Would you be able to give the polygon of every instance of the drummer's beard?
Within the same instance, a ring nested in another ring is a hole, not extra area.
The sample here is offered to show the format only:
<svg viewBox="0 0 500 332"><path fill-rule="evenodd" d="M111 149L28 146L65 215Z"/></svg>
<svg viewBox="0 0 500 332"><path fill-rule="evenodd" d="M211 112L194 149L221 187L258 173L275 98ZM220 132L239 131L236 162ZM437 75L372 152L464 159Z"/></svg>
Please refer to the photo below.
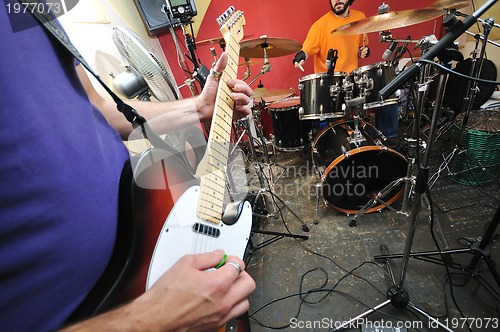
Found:
<svg viewBox="0 0 500 332"><path fill-rule="evenodd" d="M347 3L337 2L336 1L333 5L330 1L331 8L333 13L337 15L343 15L346 11L348 9L348 5ZM337 6L338 5L340 6Z"/></svg>

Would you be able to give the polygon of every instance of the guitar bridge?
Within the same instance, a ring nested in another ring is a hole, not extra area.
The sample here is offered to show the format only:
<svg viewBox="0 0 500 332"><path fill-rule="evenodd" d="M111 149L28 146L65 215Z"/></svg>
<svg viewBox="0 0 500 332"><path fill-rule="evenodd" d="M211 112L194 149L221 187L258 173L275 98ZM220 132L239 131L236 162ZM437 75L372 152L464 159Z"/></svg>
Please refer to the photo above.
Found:
<svg viewBox="0 0 500 332"><path fill-rule="evenodd" d="M199 223L195 223L192 227L194 232L208 236L215 238L219 237L221 233L219 229L211 226Z"/></svg>

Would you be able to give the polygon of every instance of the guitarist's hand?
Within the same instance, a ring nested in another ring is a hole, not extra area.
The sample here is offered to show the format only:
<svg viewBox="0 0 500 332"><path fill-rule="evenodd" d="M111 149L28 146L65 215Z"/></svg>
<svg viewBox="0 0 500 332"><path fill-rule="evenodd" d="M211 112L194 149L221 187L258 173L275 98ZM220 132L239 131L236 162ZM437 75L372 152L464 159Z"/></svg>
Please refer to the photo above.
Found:
<svg viewBox="0 0 500 332"><path fill-rule="evenodd" d="M239 264L242 270L239 274L236 267L227 263L218 269L211 269L221 262L224 254L221 250L208 253L195 255L187 255L181 258L159 278L152 288L130 303L108 312L68 327L63 331L87 331L91 330L142 331L212 331L222 326L228 321L241 315L248 311L249 306L248 297L255 288L255 281L244 271L245 265L238 257L228 257L226 262L233 262Z"/></svg>
<svg viewBox="0 0 500 332"><path fill-rule="evenodd" d="M205 271L214 267L223 259L224 254L221 250L203 254L184 256L166 272L149 291L132 303L145 312L142 320L159 323L155 328L161 330L211 331L223 325L229 320L237 317L245 313L249 306L248 297L255 288L255 281L244 271L245 265L239 258L231 256L227 258L227 262L235 262L241 266L242 272L238 275L237 269L230 264L226 264L216 270Z"/></svg>
<svg viewBox="0 0 500 332"><path fill-rule="evenodd" d="M196 99L196 107L199 117L202 122L210 121L212 117L217 90L220 78L212 73L207 78L206 83L202 92ZM248 84L241 80L237 79L231 79L226 82L228 87L232 90L231 95L234 101L235 107L235 118L240 118L250 114L251 110L250 104L252 91ZM222 53L219 59L213 69L214 72L218 73L222 73L226 67L228 61L228 57L227 53ZM220 84L224 84L224 82L220 82Z"/></svg>

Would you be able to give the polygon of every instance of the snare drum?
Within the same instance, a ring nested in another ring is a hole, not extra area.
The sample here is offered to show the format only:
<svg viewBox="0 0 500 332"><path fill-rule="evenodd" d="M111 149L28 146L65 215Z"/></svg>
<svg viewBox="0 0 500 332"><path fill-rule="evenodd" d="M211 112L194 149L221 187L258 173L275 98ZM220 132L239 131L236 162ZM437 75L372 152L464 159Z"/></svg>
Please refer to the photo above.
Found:
<svg viewBox="0 0 500 332"><path fill-rule="evenodd" d="M363 140L356 145L350 142L351 134L354 130L354 119L336 121L318 133L312 143L312 159L316 167L319 167L322 177L322 189L324 198L332 208L347 214L354 214L390 183L395 180L406 176L407 166L406 159L399 153L383 145L381 141L380 132L370 124L360 121L359 130ZM402 183L382 197L389 206L401 196L404 189ZM385 205L381 204L368 210L369 213L382 209Z"/></svg>
<svg viewBox="0 0 500 332"><path fill-rule="evenodd" d="M394 94L390 96L385 100L381 100L379 93L379 91L394 79L396 75L395 67L386 62L381 62L364 66L350 72L349 79L355 84L354 97L365 97L365 101L364 108L367 109L375 108L387 105L395 104L400 102L399 98Z"/></svg>
<svg viewBox="0 0 500 332"><path fill-rule="evenodd" d="M312 129L312 125L311 121L301 121L299 117L300 97L292 97L280 102L271 103L268 107L270 112L274 135L273 139L276 149L283 151L297 151L302 149L309 144L309 133Z"/></svg>
<svg viewBox="0 0 500 332"><path fill-rule="evenodd" d="M343 107L345 94L342 88L343 81L346 77L346 72L335 72L330 76L326 73L313 74L305 76L299 79L299 84L301 108L299 114L300 120L306 120L334 118L344 117Z"/></svg>

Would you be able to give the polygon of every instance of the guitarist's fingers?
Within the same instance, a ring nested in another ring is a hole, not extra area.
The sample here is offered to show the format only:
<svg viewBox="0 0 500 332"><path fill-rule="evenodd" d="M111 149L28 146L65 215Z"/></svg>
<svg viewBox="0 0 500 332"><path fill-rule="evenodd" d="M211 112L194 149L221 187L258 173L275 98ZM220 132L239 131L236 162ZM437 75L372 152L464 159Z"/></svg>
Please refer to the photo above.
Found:
<svg viewBox="0 0 500 332"><path fill-rule="evenodd" d="M225 297L228 301L232 301L231 309L229 311L225 316L224 319L226 321L237 317L248 311L249 305L248 296L254 291L256 286L254 281L249 274L245 271L243 271L228 291Z"/></svg>
<svg viewBox="0 0 500 332"><path fill-rule="evenodd" d="M219 75L223 72L227 65L228 59L228 54L224 52L225 53L222 53L218 60L212 69L212 72L218 73ZM209 79L211 77L217 79L218 81L218 78L213 75L209 75Z"/></svg>
<svg viewBox="0 0 500 332"><path fill-rule="evenodd" d="M248 84L240 80L236 79L231 79L226 82L228 86L232 91L231 96L233 99L236 113L235 114L236 119L243 117L251 113L251 104L250 106L251 99L250 97L252 93L252 89L248 85Z"/></svg>
<svg viewBox="0 0 500 332"><path fill-rule="evenodd" d="M228 313L227 313L223 319L224 324L233 319L239 318L240 317L248 311L249 307L249 303L248 298L244 300L239 302L234 305Z"/></svg>
<svg viewBox="0 0 500 332"><path fill-rule="evenodd" d="M225 256L224 251L220 250L216 250L214 251L200 254L192 255L190 256L191 262L191 266L202 271L210 269L216 267L220 262L224 263Z"/></svg>

